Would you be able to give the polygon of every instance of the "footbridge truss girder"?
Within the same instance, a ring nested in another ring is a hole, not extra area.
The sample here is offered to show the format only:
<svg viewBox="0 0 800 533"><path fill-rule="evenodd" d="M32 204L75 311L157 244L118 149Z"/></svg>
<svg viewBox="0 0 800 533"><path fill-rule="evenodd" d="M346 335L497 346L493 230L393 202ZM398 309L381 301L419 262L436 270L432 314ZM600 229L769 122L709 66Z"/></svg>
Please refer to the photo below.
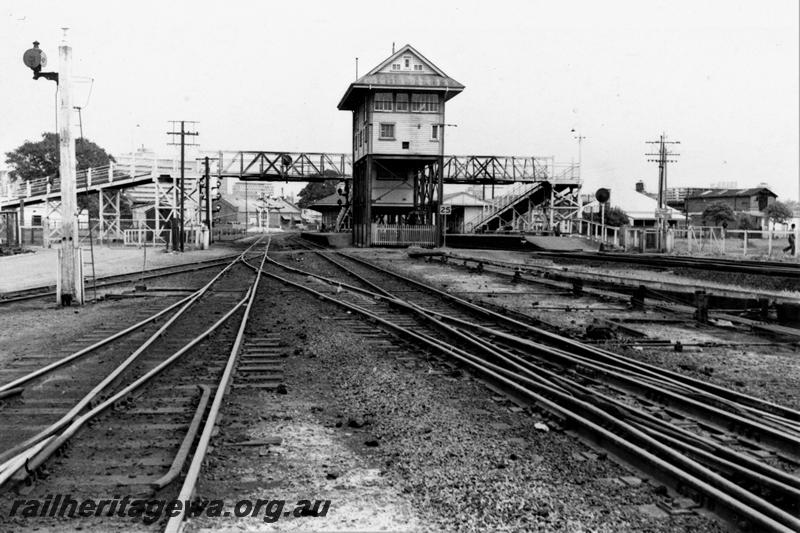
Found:
<svg viewBox="0 0 800 533"><path fill-rule="evenodd" d="M216 153L217 165L216 177L258 181L289 181L302 182L332 179L347 180L352 179L353 163L351 155L339 153L262 151L223 151ZM553 157L521 156L446 155L443 159L442 178L444 184L509 184L513 183L562 180L575 181L579 179L578 166L573 164L556 164Z"/></svg>

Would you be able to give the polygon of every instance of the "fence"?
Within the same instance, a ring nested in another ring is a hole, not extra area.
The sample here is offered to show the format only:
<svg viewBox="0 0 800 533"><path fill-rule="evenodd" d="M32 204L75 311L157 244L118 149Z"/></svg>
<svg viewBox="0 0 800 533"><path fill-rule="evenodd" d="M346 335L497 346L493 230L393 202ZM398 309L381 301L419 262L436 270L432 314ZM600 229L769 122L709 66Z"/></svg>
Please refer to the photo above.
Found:
<svg viewBox="0 0 800 533"><path fill-rule="evenodd" d="M432 225L411 225L389 224L372 224L372 244L380 246L396 246L400 247L405 246L416 245L426 247L431 247L435 246L436 240L436 227Z"/></svg>
<svg viewBox="0 0 800 533"><path fill-rule="evenodd" d="M615 226L603 225L599 223L588 220L577 219L577 233L588 238L593 241L610 244L616 247L620 245L620 228Z"/></svg>
<svg viewBox="0 0 800 533"><path fill-rule="evenodd" d="M697 226L690 226L686 228L678 228L673 230L675 235L674 248L675 252L693 255L704 254L711 254L772 257L783 257L784 249L788 247L788 237L795 233L790 230L732 230L719 227Z"/></svg>
<svg viewBox="0 0 800 533"><path fill-rule="evenodd" d="M245 237L247 234L247 227L243 224L222 224L218 225L214 225L212 229L212 240L216 242L219 241L230 241L239 239Z"/></svg>
<svg viewBox="0 0 800 533"><path fill-rule="evenodd" d="M17 214L14 212L0 212L0 245L11 247L18 245L18 240Z"/></svg>

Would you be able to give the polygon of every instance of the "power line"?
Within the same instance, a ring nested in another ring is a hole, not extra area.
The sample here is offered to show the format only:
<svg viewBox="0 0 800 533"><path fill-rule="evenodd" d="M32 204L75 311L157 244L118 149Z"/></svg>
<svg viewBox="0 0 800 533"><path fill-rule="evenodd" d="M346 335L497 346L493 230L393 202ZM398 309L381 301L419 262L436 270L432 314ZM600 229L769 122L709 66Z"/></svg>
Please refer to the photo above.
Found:
<svg viewBox="0 0 800 533"><path fill-rule="evenodd" d="M667 179L667 164L678 161L670 158L674 156L676 157L681 155L667 150L667 145L672 144L680 144L680 141L667 141L666 135L662 133L658 141L647 141L646 144L659 144L659 149L658 153L648 153L644 155L656 157L656 159L648 159L648 162L657 162L659 166L658 206L659 211L663 211L665 207L664 202L665 202Z"/></svg>
<svg viewBox="0 0 800 533"><path fill-rule="evenodd" d="M180 161L180 222L179 235L180 251L184 252L185 230L185 146L196 146L199 144L194 142L186 143L186 136L193 137L200 135L195 131L186 131L186 125L189 124L193 129L198 122L196 121L170 121L172 131L167 132L168 135L172 135L174 140L175 136L179 136L180 142L170 142L169 145L180 145ZM176 131L179 123L180 130ZM174 244L173 250L177 249Z"/></svg>

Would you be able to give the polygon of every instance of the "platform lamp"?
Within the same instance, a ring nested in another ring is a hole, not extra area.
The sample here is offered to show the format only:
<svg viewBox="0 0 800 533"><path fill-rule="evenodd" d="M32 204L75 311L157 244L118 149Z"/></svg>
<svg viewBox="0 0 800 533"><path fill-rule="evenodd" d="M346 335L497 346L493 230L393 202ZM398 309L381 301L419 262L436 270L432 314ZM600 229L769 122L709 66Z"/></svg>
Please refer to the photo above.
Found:
<svg viewBox="0 0 800 533"><path fill-rule="evenodd" d="M58 89L58 129L60 152L59 174L61 183L61 242L58 257L57 302L66 307L74 303L83 304L83 286L82 261L79 245L77 219L76 166L75 140L73 135L71 122L73 107L71 103L71 68L72 50L66 39L67 28L62 28L63 32L62 42L59 46L59 72L41 72L47 64L47 56L39 47L39 41L33 41L33 47L23 53L23 63L33 71L33 80L44 78L56 82Z"/></svg>

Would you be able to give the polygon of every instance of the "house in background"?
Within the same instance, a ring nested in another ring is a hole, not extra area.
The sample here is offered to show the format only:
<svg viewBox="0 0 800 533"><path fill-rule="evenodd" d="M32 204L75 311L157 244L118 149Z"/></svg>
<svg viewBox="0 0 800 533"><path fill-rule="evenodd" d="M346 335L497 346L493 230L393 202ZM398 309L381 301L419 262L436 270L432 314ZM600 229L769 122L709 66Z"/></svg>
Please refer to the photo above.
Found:
<svg viewBox="0 0 800 533"><path fill-rule="evenodd" d="M220 209L214 213L214 225L231 224L247 225L251 227L266 227L285 230L298 229L304 222L301 209L283 198L260 197L256 196L252 198L248 197L230 196L223 196L217 202Z"/></svg>
<svg viewBox="0 0 800 533"><path fill-rule="evenodd" d="M690 195L685 198L685 209L691 224L696 225L703 225L702 214L707 207L714 203L723 203L727 205L738 215L748 215L756 227L762 229L768 229L768 218L765 213L767 207L775 202L777 195L765 186L745 189L712 189Z"/></svg>
<svg viewBox="0 0 800 533"><path fill-rule="evenodd" d="M344 197L336 193L327 196L313 202L310 206L314 211L321 214L320 221L320 228L325 228L325 231L333 231L336 225L337 218L342 208L342 204L345 200ZM350 229L349 226L340 229Z"/></svg>
<svg viewBox="0 0 800 533"><path fill-rule="evenodd" d="M610 189L610 198L605 208L620 208L628 215L630 225L641 227L655 226L657 222L656 213L658 203L656 198L644 191L640 181L634 189ZM585 195L583 213L600 213L600 206L593 195ZM684 219L683 214L674 208L666 207L671 226Z"/></svg>

